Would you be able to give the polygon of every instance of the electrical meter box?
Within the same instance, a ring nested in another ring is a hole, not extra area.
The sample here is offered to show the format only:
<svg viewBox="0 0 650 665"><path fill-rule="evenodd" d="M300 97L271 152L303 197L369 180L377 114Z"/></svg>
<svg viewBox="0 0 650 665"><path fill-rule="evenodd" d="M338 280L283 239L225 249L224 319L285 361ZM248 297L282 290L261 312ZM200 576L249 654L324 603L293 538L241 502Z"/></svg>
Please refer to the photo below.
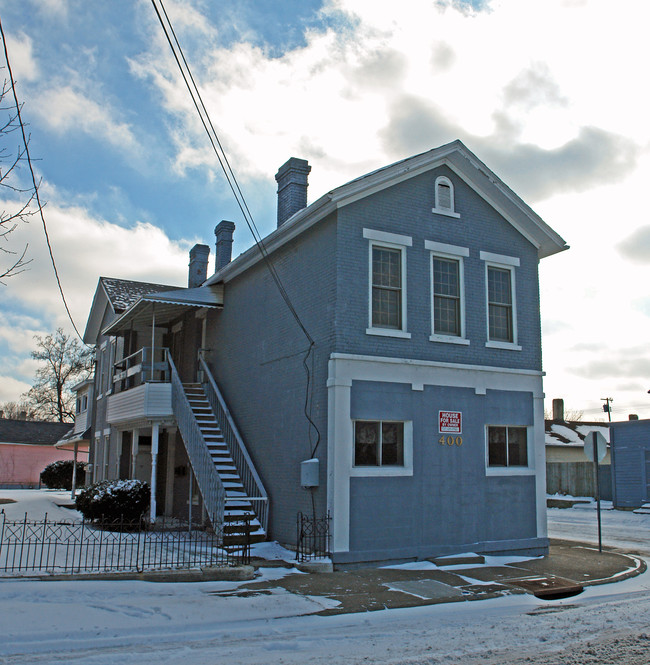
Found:
<svg viewBox="0 0 650 665"><path fill-rule="evenodd" d="M315 458L301 462L301 486L305 488L315 487L319 487L319 459Z"/></svg>

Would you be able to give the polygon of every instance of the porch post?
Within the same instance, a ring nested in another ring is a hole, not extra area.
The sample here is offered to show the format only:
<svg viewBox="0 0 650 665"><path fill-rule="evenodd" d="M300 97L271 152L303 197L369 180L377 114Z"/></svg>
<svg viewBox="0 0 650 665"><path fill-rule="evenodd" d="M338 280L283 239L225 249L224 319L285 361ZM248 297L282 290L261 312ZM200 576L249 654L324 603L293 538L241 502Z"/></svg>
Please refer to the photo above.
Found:
<svg viewBox="0 0 650 665"><path fill-rule="evenodd" d="M75 500L76 486L77 459L78 447L78 442L74 442L74 452L73 463L72 478L71 495L71 499Z"/></svg>
<svg viewBox="0 0 650 665"><path fill-rule="evenodd" d="M154 367L155 345L155 327L156 323L155 310L155 303L152 303L152 323L151 346L151 369L150 380L154 382Z"/></svg>
<svg viewBox="0 0 650 665"><path fill-rule="evenodd" d="M151 475L150 488L151 492L150 503L150 521L151 523L155 522L156 516L156 481L157 463L159 444L159 423L155 422L152 425L151 458Z"/></svg>
<svg viewBox="0 0 650 665"><path fill-rule="evenodd" d="M131 471L130 475L132 479L136 479L136 470L137 458L139 450L139 429L134 429L132 432L132 446L131 467Z"/></svg>
<svg viewBox="0 0 650 665"><path fill-rule="evenodd" d="M174 488L174 476L175 454L176 440L175 435L176 431L173 427L167 430L167 463L166 476L165 499L165 514L171 516L173 512Z"/></svg>

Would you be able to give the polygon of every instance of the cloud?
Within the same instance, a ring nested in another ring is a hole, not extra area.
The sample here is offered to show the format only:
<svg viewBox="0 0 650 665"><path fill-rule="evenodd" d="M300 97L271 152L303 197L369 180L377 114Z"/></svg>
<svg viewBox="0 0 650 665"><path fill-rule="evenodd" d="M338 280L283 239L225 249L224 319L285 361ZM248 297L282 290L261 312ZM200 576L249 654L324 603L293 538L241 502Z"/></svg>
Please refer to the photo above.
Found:
<svg viewBox="0 0 650 665"><path fill-rule="evenodd" d="M4 375L0 375L0 403L11 401L19 401L20 395L27 391L31 386L31 384L24 381L18 380L12 376Z"/></svg>
<svg viewBox="0 0 650 665"><path fill-rule="evenodd" d="M555 104L566 107L568 103L568 98L562 94L558 85L554 80L547 64L542 62L533 64L528 68L519 73L504 89L503 93L505 106L515 105L527 110L544 105Z"/></svg>
<svg viewBox="0 0 650 665"><path fill-rule="evenodd" d="M18 36L11 35L7 35L7 48L9 55L12 70L15 81L19 85L24 82L33 80L37 78L39 73L38 67L33 55L33 46L31 38L26 34L21 32Z"/></svg>
<svg viewBox="0 0 650 665"><path fill-rule="evenodd" d="M616 249L626 258L640 264L650 264L650 225L644 225L635 230L631 235L624 239L616 245Z"/></svg>
<svg viewBox="0 0 650 665"><path fill-rule="evenodd" d="M628 380L635 378L648 380L650 376L650 354L646 346L615 350L609 350L606 357L591 359L580 365L567 368L569 372L581 377L597 380L618 378Z"/></svg>
<svg viewBox="0 0 650 665"><path fill-rule="evenodd" d="M508 183L525 199L533 201L565 192L583 192L597 185L620 182L634 170L642 150L632 139L595 127L582 127L576 137L555 149L545 149L533 144L505 144L493 136L478 140L472 139L470 146L475 144L477 153L497 172L504 174Z"/></svg>
<svg viewBox="0 0 650 665"><path fill-rule="evenodd" d="M94 101L83 92L70 86L47 89L39 95L37 102L32 106L32 111L40 115L42 121L57 133L77 132L80 130L91 136L105 140L116 148L130 152L137 152L138 142L129 124L115 120L119 114L107 103Z"/></svg>

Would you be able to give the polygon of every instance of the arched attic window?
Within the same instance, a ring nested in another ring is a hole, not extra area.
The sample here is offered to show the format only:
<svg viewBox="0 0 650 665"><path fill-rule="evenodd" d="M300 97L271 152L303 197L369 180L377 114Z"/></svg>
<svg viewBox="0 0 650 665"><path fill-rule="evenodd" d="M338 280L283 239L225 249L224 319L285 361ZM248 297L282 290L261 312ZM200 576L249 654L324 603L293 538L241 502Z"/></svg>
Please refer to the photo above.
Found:
<svg viewBox="0 0 650 665"><path fill-rule="evenodd" d="M432 212L457 218L460 218L459 214L455 212L454 193L454 189L453 184L450 179L444 176L438 176L435 182L435 206Z"/></svg>

